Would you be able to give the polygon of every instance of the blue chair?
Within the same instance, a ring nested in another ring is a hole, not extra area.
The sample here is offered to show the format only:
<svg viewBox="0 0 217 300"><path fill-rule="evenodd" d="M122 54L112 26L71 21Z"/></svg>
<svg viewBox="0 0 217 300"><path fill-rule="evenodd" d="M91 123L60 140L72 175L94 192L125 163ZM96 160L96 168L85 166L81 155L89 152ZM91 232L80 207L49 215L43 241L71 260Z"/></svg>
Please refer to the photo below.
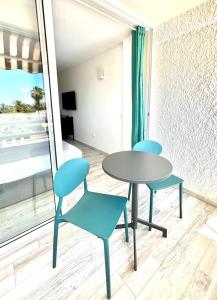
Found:
<svg viewBox="0 0 217 300"><path fill-rule="evenodd" d="M183 183L183 179L180 178L174 175L171 175L171 176L164 180L163 181L153 182L146 184L150 190L150 199L149 218L149 223L152 223L153 211L153 203L154 193L155 193L159 190L160 190L171 187L177 185L179 185L179 217L182 218L182 199ZM151 227L149 227L149 232L151 229Z"/></svg>
<svg viewBox="0 0 217 300"><path fill-rule="evenodd" d="M179 217L182 218L182 201L183 183L183 179L180 178L174 175L171 175L171 176L164 180L163 181L153 182L146 184L150 190L150 198L149 219L149 223L152 223L153 213L153 205L154 195L157 191L177 185L179 185ZM158 143L155 141L149 140L147 140L139 142L133 146L133 151L142 151L158 155L160 155L162 151L162 146ZM129 200L131 193L131 186L130 184L128 195L128 200ZM149 227L149 230L151 230L151 227Z"/></svg>
<svg viewBox="0 0 217 300"><path fill-rule="evenodd" d="M158 155L160 155L162 151L162 147L158 142L151 140L146 140L139 142L134 145L133 150L134 151L141 151ZM128 193L128 200L130 200L132 186L130 183Z"/></svg>
<svg viewBox="0 0 217 300"><path fill-rule="evenodd" d="M110 268L109 245L109 239L116 226L121 215L124 211L125 231L126 240L128 243L128 225L126 205L127 199L126 197L116 196L92 192L88 191L86 177L89 171L90 166L88 161L84 159L79 158L77 159L73 159L66 162L58 169L54 179L54 192L59 198L58 205L56 211L54 226L53 255L53 268L56 268L58 233L58 227L60 223L67 222L75 225L95 235L103 240L104 246L105 268L106 276L107 298L111 298ZM62 215L61 211L63 198L69 194L83 182L84 186L84 193L80 200L68 211Z"/></svg>
<svg viewBox="0 0 217 300"><path fill-rule="evenodd" d="M145 141L141 141L135 144L133 148L133 151L141 151L158 155L160 155L162 151L162 147L158 142L151 140L143 140Z"/></svg>

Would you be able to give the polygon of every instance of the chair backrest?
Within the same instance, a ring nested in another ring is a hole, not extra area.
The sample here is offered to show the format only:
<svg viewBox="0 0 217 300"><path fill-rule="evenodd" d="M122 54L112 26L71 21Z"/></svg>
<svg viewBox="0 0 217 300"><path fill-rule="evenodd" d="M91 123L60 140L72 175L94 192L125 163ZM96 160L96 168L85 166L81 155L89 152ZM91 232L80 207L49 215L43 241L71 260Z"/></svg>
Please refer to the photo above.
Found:
<svg viewBox="0 0 217 300"><path fill-rule="evenodd" d="M158 155L160 155L162 151L162 147L158 142L151 140L145 140L140 142L139 142L134 145L133 150L134 151L141 151L150 153Z"/></svg>
<svg viewBox="0 0 217 300"><path fill-rule="evenodd" d="M77 187L81 184L81 182L86 180L86 177L89 171L90 166L88 161L84 159L80 158L75 158L77 159L72 159L67 161L63 164L60 167L56 173L54 179L54 191L56 195L62 198L70 193Z"/></svg>

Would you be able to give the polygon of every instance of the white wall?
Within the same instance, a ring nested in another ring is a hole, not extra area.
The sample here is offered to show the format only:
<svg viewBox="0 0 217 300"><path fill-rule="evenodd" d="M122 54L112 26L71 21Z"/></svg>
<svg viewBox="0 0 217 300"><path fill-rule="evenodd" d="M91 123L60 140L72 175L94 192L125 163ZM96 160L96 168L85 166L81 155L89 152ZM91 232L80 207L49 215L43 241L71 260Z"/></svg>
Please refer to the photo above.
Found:
<svg viewBox="0 0 217 300"><path fill-rule="evenodd" d="M132 119L132 40L131 35L130 35L123 40L123 74L122 83L123 88L122 109L122 150L131 150L131 141Z"/></svg>
<svg viewBox="0 0 217 300"><path fill-rule="evenodd" d="M77 95L77 111L70 111L70 114L73 115L74 121L75 139L82 142L108 153L111 153L122 149L122 119L121 121L122 105L122 43L114 48L94 58L67 70L63 71L58 74L59 88L60 92L75 90ZM104 80L97 79L96 68L102 66L104 70ZM63 114L68 114L68 111L63 110Z"/></svg>
<svg viewBox="0 0 217 300"><path fill-rule="evenodd" d="M150 138L157 140L162 144L164 150L163 155L169 158L173 165L174 169L174 173L180 176L185 180L184 184L186 188L217 204L217 157L216 153L217 145L217 72L216 64L217 60L217 45L216 41L217 23L217 5L215 1L211 0L160 26L154 32L153 69L150 126Z"/></svg>

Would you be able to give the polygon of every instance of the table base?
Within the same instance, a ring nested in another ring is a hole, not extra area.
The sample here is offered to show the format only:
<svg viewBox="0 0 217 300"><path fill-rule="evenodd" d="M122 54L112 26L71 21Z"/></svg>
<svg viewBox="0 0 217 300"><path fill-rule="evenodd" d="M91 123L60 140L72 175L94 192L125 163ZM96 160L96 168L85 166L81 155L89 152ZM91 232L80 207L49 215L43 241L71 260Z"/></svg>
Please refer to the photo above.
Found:
<svg viewBox="0 0 217 300"><path fill-rule="evenodd" d="M163 235L163 237L167 238L167 229L163 227L153 223L149 223L148 221L143 220L139 218L137 220L138 223L148 226L149 228L153 228L157 230L162 231ZM125 225L123 224L118 224L116 227L116 229L121 229L125 228ZM128 227L131 228L133 228L133 223L128 223Z"/></svg>
<svg viewBox="0 0 217 300"><path fill-rule="evenodd" d="M137 222L144 225L149 226L149 230L151 228L153 228L157 230L162 231L163 235L163 237L167 238L167 230L166 228L153 223L149 223L148 221L143 220L139 218L138 217Z"/></svg>
<svg viewBox="0 0 217 300"><path fill-rule="evenodd" d="M137 220L138 223L145 225L149 227L149 229L150 231L152 227L153 228L157 230L162 231L163 235L163 237L167 238L167 229L163 227L153 223L150 223L146 221L139 218ZM133 235L134 253L134 269L136 272L137 268L137 263L136 246L136 229L133 225L133 223L128 223L128 227L133 229ZM125 228L125 224L119 224L114 228L119 229Z"/></svg>

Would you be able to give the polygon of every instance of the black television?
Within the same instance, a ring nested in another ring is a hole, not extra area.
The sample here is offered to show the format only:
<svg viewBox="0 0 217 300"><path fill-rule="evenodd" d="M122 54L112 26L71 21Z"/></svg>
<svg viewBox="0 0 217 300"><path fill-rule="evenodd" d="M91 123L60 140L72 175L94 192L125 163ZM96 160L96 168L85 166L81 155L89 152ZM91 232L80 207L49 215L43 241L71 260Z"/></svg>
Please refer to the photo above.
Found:
<svg viewBox="0 0 217 300"><path fill-rule="evenodd" d="M76 95L75 91L69 91L71 92L66 92L62 93L62 108L66 110L76 110Z"/></svg>

